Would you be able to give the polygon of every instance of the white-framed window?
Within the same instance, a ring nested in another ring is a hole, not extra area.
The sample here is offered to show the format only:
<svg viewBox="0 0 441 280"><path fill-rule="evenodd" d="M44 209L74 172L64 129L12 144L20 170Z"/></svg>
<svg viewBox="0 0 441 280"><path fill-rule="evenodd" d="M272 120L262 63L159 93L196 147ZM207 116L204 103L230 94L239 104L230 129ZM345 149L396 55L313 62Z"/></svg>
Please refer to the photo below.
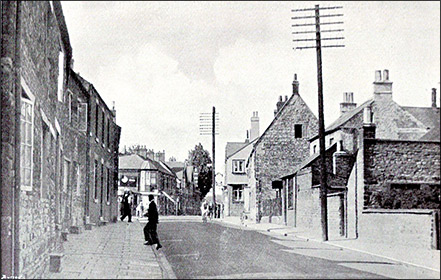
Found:
<svg viewBox="0 0 441 280"><path fill-rule="evenodd" d="M20 131L21 135L20 148L20 180L21 190L28 191L32 191L33 163L33 122L34 108L33 103L28 97L24 89L22 89L21 109L20 120Z"/></svg>
<svg viewBox="0 0 441 280"><path fill-rule="evenodd" d="M72 97L73 99L73 94L68 88L67 93L65 99L66 104L67 102L68 110L68 118L70 124L72 121L72 108L73 104Z"/></svg>
<svg viewBox="0 0 441 280"><path fill-rule="evenodd" d="M245 160L233 160L232 163L233 166L232 167L233 173L245 173Z"/></svg>
<svg viewBox="0 0 441 280"><path fill-rule="evenodd" d="M77 184L76 189L76 194L79 196L81 193L81 180L80 165L76 162L74 162L74 167L76 171L76 178L77 176L76 181Z"/></svg>
<svg viewBox="0 0 441 280"><path fill-rule="evenodd" d="M107 168L106 167L107 171L107 182L106 197L106 201L109 202L110 202L110 193L112 184L111 183L111 169Z"/></svg>
<svg viewBox="0 0 441 280"><path fill-rule="evenodd" d="M334 138L330 138L329 141L329 145L332 145L334 142Z"/></svg>
<svg viewBox="0 0 441 280"><path fill-rule="evenodd" d="M94 189L93 196L94 200L97 201L98 197L98 185L99 181L98 170L98 160L95 160L94 163L94 178L95 176L94 185Z"/></svg>
<svg viewBox="0 0 441 280"><path fill-rule="evenodd" d="M62 49L61 49L59 53L58 70L59 70L58 73L58 100L63 103L64 82L64 70L65 66L64 59L64 53Z"/></svg>
<svg viewBox="0 0 441 280"><path fill-rule="evenodd" d="M236 185L232 187L232 201L235 202L242 202L243 200L243 185Z"/></svg>
<svg viewBox="0 0 441 280"><path fill-rule="evenodd" d="M88 111L87 113L88 104L79 101L78 110L78 129L81 131L86 131L87 129L87 123Z"/></svg>

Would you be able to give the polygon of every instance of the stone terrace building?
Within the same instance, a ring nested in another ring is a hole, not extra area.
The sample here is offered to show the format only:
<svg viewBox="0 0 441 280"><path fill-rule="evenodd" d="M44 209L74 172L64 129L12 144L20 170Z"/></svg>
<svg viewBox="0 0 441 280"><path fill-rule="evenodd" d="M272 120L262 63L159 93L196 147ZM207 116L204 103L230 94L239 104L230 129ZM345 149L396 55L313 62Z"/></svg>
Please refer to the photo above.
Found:
<svg viewBox="0 0 441 280"><path fill-rule="evenodd" d="M374 85L374 97L357 107L353 104L350 110L342 110L342 115L326 129L328 192L328 221L330 238L342 236L400 245L406 244L422 248L439 248L440 166L440 140L439 129L440 111L436 104L436 90L432 91L432 107L402 107L392 100L392 83L389 79L389 72L385 69L381 80L381 72L377 70ZM288 205L295 206L285 213L285 224L301 227L307 227L321 231L320 221L319 176L318 139L315 135L311 140L311 157L299 167L294 167L295 171L282 177L285 182L284 186L288 195ZM346 95L342 108L352 102L350 95Z"/></svg>
<svg viewBox="0 0 441 280"><path fill-rule="evenodd" d="M100 207L90 208L89 213L85 205L93 177L87 172L90 168L90 155L98 154L104 172L99 173L99 190L115 189L114 180L117 169L117 157L120 129L114 122L114 115L107 109L97 93L93 96L78 80L71 68L72 61L72 51L60 1L31 2L19 1L1 1L2 28L1 37L1 88L2 92L1 111L2 142L1 151L2 170L1 181L1 275L28 278L40 278L47 272L51 253L63 252L62 237L68 232L80 232L86 222L98 222L99 218L111 219L116 198L111 192L105 208L101 207L103 199L97 202ZM101 103L99 107L108 121L98 123L98 131L105 130L109 138L105 147L92 147L89 131L92 118L91 106L84 106L98 99ZM104 181L100 175L104 174Z"/></svg>
<svg viewBox="0 0 441 280"><path fill-rule="evenodd" d="M280 193L276 192L272 189L272 181L279 178L290 170L291 166L299 164L308 156L309 150L309 144L308 139L315 135L318 130L318 124L317 119L299 94L299 83L295 74L293 84L293 93L289 99L285 96L285 101L280 97L274 119L253 145L253 148L247 162L248 185L250 188L250 195L249 199L250 207L250 218L260 220L261 217L280 216L281 204Z"/></svg>

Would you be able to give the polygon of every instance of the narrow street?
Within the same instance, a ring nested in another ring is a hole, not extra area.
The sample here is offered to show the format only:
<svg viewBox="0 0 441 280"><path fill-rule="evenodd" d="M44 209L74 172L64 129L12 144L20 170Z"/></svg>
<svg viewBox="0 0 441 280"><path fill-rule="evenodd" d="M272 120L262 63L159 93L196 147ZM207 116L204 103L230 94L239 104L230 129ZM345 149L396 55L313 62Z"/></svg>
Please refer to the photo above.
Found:
<svg viewBox="0 0 441 280"><path fill-rule="evenodd" d="M228 227L218 222L211 221L205 224L201 222L199 217L164 217L160 222L158 229L164 253L178 279L187 278L346 278L427 278L436 277L433 272L418 268L401 264L390 260L341 248L326 244L290 237L274 236L251 230Z"/></svg>

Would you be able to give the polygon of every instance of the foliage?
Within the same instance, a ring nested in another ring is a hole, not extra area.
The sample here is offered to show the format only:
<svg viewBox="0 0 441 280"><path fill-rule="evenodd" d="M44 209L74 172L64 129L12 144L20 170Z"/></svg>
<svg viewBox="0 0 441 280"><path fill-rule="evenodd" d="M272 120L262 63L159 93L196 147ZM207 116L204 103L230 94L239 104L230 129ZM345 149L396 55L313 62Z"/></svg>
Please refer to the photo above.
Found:
<svg viewBox="0 0 441 280"><path fill-rule="evenodd" d="M200 142L193 150L189 151L188 159L190 164L197 168L199 174L198 177L198 186L197 186L201 193L201 198L205 197L211 188L212 184L212 168L207 165L212 164L212 160L208 151L204 149Z"/></svg>

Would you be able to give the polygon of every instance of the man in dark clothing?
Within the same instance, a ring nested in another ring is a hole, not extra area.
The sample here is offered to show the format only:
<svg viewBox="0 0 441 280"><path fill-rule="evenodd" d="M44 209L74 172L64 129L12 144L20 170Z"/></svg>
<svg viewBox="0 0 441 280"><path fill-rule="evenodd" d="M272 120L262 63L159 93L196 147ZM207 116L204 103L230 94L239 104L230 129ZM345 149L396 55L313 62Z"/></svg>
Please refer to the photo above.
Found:
<svg viewBox="0 0 441 280"><path fill-rule="evenodd" d="M158 213L157 209L156 204L154 201L154 197L153 195L149 195L149 201L150 201L147 213L144 215L148 217L148 222L144 228L143 230L144 232L145 240L144 245L150 245L157 244L156 249L160 249L162 246L159 241L158 235L157 235Z"/></svg>
<svg viewBox="0 0 441 280"><path fill-rule="evenodd" d="M121 217L121 221L123 221L124 220L127 215L128 217L128 221L129 223L132 222L131 206L130 205L129 198L129 194L127 193L125 193L123 197L122 202L123 213Z"/></svg>

